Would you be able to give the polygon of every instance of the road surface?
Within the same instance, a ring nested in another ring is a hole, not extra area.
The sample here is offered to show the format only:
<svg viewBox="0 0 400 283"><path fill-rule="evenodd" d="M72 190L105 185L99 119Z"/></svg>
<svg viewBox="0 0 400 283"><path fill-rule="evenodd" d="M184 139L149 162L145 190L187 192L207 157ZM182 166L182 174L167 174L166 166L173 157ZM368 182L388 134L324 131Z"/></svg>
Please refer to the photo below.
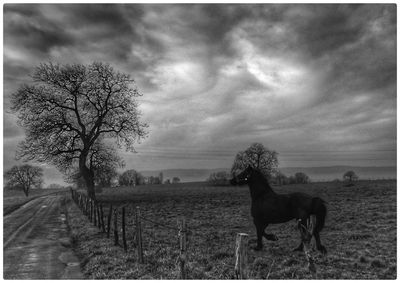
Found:
<svg viewBox="0 0 400 283"><path fill-rule="evenodd" d="M4 279L83 279L79 266L79 262L72 250L66 220L65 208L62 204L62 200L66 195L49 195L34 199L3 218L3 275Z"/></svg>

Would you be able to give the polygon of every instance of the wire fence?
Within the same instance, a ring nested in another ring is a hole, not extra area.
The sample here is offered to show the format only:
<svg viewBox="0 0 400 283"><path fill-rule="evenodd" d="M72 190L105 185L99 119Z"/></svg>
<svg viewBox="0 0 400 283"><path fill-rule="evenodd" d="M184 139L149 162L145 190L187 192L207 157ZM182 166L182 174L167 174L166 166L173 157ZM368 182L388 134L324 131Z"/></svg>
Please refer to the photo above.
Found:
<svg viewBox="0 0 400 283"><path fill-rule="evenodd" d="M71 197L76 204L89 221L105 234L107 238L113 239L114 245L122 247L125 252L136 252L139 263L145 263L144 251L157 250L165 250L166 246L173 252L175 265L179 265L179 279L187 279L187 269L188 247L190 243L189 238L204 237L204 235L188 229L185 217L181 217L177 219L177 226L156 221L143 214L139 206L134 207L133 204L114 205L109 203L99 202L90 198L86 195L75 190L71 189ZM236 238L235 253L235 266L228 265L234 270L235 279L249 279L248 256L248 234L242 233L238 233ZM304 250L311 273L315 273L315 265L309 248ZM304 242L304 246L308 247L308 243ZM311 237L308 234L303 237ZM164 229L157 229L160 227Z"/></svg>
<svg viewBox="0 0 400 283"><path fill-rule="evenodd" d="M187 256L186 256L188 237L188 230L186 225L186 221L183 217L177 220L177 227L156 221L147 216L143 216L139 206L133 207L133 204L116 205L99 202L88 197L87 195L71 189L71 197L78 207L91 223L104 233L108 238L113 239L114 245L122 247L125 252L136 250L138 262L145 263L144 250L148 250L168 246L179 250L179 255L176 262L179 262L180 275L180 279L186 279L187 275L185 264ZM154 227L161 227L165 230L173 231L176 237L170 237L169 241L164 237L158 237L156 233L160 233L160 229ZM145 243L142 239L146 237Z"/></svg>

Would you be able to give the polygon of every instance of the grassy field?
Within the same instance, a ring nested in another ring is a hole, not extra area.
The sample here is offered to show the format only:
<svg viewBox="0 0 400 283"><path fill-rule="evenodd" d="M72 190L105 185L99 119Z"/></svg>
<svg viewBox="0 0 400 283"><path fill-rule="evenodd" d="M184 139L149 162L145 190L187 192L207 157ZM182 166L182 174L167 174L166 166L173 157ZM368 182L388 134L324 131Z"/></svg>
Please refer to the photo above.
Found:
<svg viewBox="0 0 400 283"><path fill-rule="evenodd" d="M88 278L106 278L177 279L179 275L178 263L178 240L176 231L144 222L144 248L145 264L138 264L133 246L133 208L138 205L146 218L177 228L177 219L181 216L185 216L190 230L188 256L188 277L195 279L234 279L234 250L236 233L242 232L250 234L250 245L255 246L255 231L250 214L250 199L248 187L213 187L202 184L180 184L175 185L146 186L133 188L116 188L103 190L98 196L99 200L115 204L132 203L128 211L129 219L128 223L129 251L125 254L120 247L114 247L111 240L91 226L83 216L78 213L76 207L70 206L72 228L77 251L83 262L83 271ZM252 279L305 279L309 278L328 279L396 279L396 181L359 181L352 187L345 187L340 183L316 183L305 185L291 185L274 188L277 193L284 193L299 191L321 197L328 202L328 215L325 227L321 234L321 240L329 252L325 257L314 251L317 269L317 275L313 277L307 270L307 264L303 253L291 251L299 244L299 234L294 220L288 223L272 225L267 228L267 233L275 233L280 240L268 243L264 238L264 249L260 251L249 250L250 274Z"/></svg>

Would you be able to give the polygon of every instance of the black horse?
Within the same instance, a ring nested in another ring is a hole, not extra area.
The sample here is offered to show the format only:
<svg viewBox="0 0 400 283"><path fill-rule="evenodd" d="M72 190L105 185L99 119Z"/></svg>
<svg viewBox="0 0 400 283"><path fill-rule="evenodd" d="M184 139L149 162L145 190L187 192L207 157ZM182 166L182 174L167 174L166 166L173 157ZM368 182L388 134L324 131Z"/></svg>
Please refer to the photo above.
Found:
<svg viewBox="0 0 400 283"><path fill-rule="evenodd" d="M262 250L262 239L263 235L267 240L275 241L279 239L274 234L266 234L264 230L270 224L283 223L293 219L301 220L303 227L307 225L307 219L312 215L316 215L316 224L312 232L316 242L316 248L324 254L327 252L325 247L321 243L319 233L324 226L325 218L327 213L327 209L322 199L318 197L313 197L304 193L299 192L287 194L278 194L273 191L265 177L259 171L249 166L245 170L231 180L231 184L236 185L242 185L247 184L249 185L252 202L251 209L251 213L257 232L257 243L256 250ZM303 241L299 246L293 251L303 251Z"/></svg>

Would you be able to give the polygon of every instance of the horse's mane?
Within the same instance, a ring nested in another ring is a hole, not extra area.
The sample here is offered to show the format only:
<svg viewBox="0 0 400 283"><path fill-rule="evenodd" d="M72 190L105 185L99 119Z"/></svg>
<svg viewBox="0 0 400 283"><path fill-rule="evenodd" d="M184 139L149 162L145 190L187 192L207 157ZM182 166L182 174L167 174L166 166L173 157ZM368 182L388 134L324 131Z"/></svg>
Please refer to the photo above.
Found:
<svg viewBox="0 0 400 283"><path fill-rule="evenodd" d="M256 197L265 193L273 191L272 188L269 183L268 179L257 169L253 169L254 178L255 176L256 178L256 183L253 183L251 187L250 188L253 196L254 195Z"/></svg>
<svg viewBox="0 0 400 283"><path fill-rule="evenodd" d="M270 187L268 179L266 178L262 172L258 169L252 169L255 171L253 171L258 178L266 185L268 185L268 187Z"/></svg>

